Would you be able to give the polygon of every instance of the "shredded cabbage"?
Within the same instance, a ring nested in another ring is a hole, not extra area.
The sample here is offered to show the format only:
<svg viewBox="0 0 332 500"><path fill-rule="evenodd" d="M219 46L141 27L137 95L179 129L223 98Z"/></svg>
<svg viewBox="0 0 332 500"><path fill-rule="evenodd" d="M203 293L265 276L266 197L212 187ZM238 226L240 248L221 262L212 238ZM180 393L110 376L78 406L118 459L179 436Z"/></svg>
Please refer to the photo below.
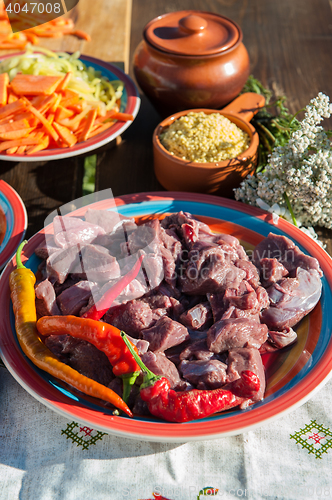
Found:
<svg viewBox="0 0 332 500"><path fill-rule="evenodd" d="M38 48L38 50L33 50L30 45L24 54L3 60L0 64L0 73L8 72L10 82L18 73L38 75L64 75L71 71L72 75L66 87L76 92L89 104L97 108L100 115L104 115L107 111L111 109L116 105L116 101L122 97L124 85L120 80L110 81L99 72L92 67L88 67L79 59L80 53L76 52L71 55L64 52L53 52L44 48Z"/></svg>

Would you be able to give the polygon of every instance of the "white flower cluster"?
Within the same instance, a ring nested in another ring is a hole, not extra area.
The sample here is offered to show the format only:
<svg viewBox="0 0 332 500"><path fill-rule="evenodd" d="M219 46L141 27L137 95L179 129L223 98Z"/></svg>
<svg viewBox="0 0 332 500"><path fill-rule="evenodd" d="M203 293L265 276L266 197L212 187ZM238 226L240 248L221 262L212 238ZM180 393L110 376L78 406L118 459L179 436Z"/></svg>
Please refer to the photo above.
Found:
<svg viewBox="0 0 332 500"><path fill-rule="evenodd" d="M305 111L305 116L298 130L293 133L287 145L275 148L269 158L269 162L264 171L259 173L255 176L247 177L235 191L235 199L261 207L262 201L271 207L275 204L286 209L285 193L287 195L299 226L309 227L317 225L332 229L332 150L330 141L324 129L319 125L324 118L329 118L332 112L332 106L329 101L329 97L320 92L317 97L311 100ZM285 212L285 217L289 220L289 212Z"/></svg>

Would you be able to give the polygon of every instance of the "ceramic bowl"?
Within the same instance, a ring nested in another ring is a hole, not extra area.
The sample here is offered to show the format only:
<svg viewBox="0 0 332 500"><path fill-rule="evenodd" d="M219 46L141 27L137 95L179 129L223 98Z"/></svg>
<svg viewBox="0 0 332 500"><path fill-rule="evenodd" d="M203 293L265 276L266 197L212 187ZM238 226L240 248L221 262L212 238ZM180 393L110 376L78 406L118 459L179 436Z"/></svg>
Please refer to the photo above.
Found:
<svg viewBox="0 0 332 500"><path fill-rule="evenodd" d="M163 120L156 128L153 135L154 170L157 178L161 185L168 190L216 194L226 197L233 197L233 191L248 174L252 174L256 168L259 139L257 131L250 122L255 113L265 104L265 98L261 95L254 93L243 93L222 110L206 109L192 109L176 113ZM211 163L201 163L184 160L171 154L162 144L160 140L161 133L172 123L177 119L191 112L217 113L226 117L247 133L250 138L249 148L235 158Z"/></svg>

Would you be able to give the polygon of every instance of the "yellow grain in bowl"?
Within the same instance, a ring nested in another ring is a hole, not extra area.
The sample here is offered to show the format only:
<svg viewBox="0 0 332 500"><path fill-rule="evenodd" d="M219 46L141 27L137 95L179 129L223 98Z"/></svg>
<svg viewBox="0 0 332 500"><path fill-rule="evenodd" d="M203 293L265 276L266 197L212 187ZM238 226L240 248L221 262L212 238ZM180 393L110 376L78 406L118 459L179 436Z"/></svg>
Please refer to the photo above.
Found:
<svg viewBox="0 0 332 500"><path fill-rule="evenodd" d="M202 163L209 163L221 161L237 157L249 147L250 139L249 135L227 118L219 113L215 113L207 114L203 112L190 112L176 120L164 131L160 134L160 140L163 146L173 155L185 160Z"/></svg>

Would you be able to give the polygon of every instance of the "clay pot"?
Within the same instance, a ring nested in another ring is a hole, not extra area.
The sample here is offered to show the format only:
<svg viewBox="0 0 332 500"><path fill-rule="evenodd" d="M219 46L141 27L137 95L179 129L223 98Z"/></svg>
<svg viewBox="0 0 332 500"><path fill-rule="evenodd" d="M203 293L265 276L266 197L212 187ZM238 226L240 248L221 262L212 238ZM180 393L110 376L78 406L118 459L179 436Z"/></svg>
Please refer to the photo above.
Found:
<svg viewBox="0 0 332 500"><path fill-rule="evenodd" d="M153 135L154 168L157 179L164 188L171 191L181 191L214 194L218 194L228 198L233 197L233 189L238 187L240 183L248 174L252 174L256 168L259 139L257 131L249 122L254 115L265 103L265 98L261 95L253 93L244 93L222 110L200 109L192 109L176 113L163 120L156 128ZM240 128L249 134L250 142L248 149L235 158L214 163L201 163L184 160L169 153L160 142L160 134L175 120L191 112L203 112L207 114L214 113L220 113L236 124Z"/></svg>
<svg viewBox="0 0 332 500"><path fill-rule="evenodd" d="M143 91L161 114L166 117L171 113L195 107L214 108L220 108L234 99L242 89L249 75L249 57L246 49L242 42L242 32L240 28L234 21L214 13L190 10L169 13L152 20L146 26L143 33L144 40L138 45L134 55L134 71L137 82Z"/></svg>

